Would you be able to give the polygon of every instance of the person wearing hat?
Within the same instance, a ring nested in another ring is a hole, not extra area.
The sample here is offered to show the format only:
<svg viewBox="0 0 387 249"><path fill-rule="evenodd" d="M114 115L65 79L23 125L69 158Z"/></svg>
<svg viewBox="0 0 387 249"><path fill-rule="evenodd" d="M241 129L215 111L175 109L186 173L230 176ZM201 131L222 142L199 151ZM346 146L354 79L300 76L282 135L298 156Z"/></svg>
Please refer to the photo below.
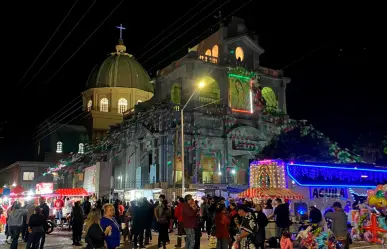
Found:
<svg viewBox="0 0 387 249"><path fill-rule="evenodd" d="M238 207L238 214L242 219L241 223L237 224L239 228L239 233L237 236L237 241L240 242L240 248L243 249L254 249L256 248L253 242L255 242L248 239L250 235L252 235L256 226L255 220L253 215L250 210L246 205L242 205Z"/></svg>
<svg viewBox="0 0 387 249"><path fill-rule="evenodd" d="M333 232L335 236L337 241L341 242L343 245L344 249L348 249L349 247L349 240L347 222L348 222L348 218L342 207L341 203L339 202L334 202L332 206L334 210L334 212L330 212L325 214L325 217L331 219L332 221L332 232Z"/></svg>

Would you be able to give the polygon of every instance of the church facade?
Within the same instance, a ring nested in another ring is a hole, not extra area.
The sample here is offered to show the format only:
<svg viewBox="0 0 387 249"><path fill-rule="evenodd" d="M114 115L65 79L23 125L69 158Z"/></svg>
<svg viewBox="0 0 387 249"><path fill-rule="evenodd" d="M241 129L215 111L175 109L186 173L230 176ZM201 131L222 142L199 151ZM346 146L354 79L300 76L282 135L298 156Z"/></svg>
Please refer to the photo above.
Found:
<svg viewBox="0 0 387 249"><path fill-rule="evenodd" d="M220 29L189 50L186 55L158 72L154 82L154 96L147 101L137 103L132 102L135 106L124 113L124 124L117 128L120 132L117 139L121 145L112 162L115 189L142 188L152 183L163 182L170 186L181 185L183 173L186 184L229 184L246 185L249 161L270 141L272 137L288 127L290 122L286 110L286 87L290 79L283 76L282 71L261 67L259 58L265 51L259 46L257 37L249 34L243 20L234 17L227 26L220 24ZM184 120L184 160L182 160L182 151L181 116ZM184 161L184 174L182 170L182 161Z"/></svg>

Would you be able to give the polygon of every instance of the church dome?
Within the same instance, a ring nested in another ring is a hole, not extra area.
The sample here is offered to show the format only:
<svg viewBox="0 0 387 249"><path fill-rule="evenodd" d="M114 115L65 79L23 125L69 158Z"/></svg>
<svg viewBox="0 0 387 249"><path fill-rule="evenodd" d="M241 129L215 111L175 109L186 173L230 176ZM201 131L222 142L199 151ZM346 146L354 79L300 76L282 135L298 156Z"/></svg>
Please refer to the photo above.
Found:
<svg viewBox="0 0 387 249"><path fill-rule="evenodd" d="M131 54L126 53L126 48L124 44L122 39L120 39L119 43L116 47L116 52L110 54L100 66L96 66L92 71L87 82L87 88L119 87L130 88L134 88L153 93L154 89L149 76L145 69L137 62Z"/></svg>

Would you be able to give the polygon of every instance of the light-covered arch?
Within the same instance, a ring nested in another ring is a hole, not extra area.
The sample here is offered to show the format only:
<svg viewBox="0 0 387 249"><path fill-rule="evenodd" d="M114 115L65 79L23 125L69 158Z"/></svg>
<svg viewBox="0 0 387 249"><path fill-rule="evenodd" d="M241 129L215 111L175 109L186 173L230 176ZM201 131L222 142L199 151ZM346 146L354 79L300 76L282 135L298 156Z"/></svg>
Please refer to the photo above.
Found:
<svg viewBox="0 0 387 249"><path fill-rule="evenodd" d="M200 82L204 83L204 87L201 89L199 89L199 101L204 104L206 103L210 103L215 101L220 100L220 89L218 84L216 80L213 78L209 76L205 76L198 79L198 82ZM214 104L220 104L215 102Z"/></svg>
<svg viewBox="0 0 387 249"><path fill-rule="evenodd" d="M128 101L124 98L120 98L118 101L118 113L122 114L127 110L128 106Z"/></svg>
<svg viewBox="0 0 387 249"><path fill-rule="evenodd" d="M109 108L109 102L107 98L102 98L100 101L100 111L103 112L108 112Z"/></svg>
<svg viewBox="0 0 387 249"><path fill-rule="evenodd" d="M242 48L241 47L237 47L235 50L235 55L237 60L240 59L241 63L244 59L244 52Z"/></svg>
<svg viewBox="0 0 387 249"><path fill-rule="evenodd" d="M212 53L210 49L207 49L205 53L206 56L212 56Z"/></svg>
<svg viewBox="0 0 387 249"><path fill-rule="evenodd" d="M274 111L278 109L278 101L275 92L271 89L273 88L267 87L263 87L262 92L262 97L263 97L265 101L266 109L270 111Z"/></svg>
<svg viewBox="0 0 387 249"><path fill-rule="evenodd" d="M216 59L219 55L219 49L218 45L214 45L212 49L212 57L216 57Z"/></svg>

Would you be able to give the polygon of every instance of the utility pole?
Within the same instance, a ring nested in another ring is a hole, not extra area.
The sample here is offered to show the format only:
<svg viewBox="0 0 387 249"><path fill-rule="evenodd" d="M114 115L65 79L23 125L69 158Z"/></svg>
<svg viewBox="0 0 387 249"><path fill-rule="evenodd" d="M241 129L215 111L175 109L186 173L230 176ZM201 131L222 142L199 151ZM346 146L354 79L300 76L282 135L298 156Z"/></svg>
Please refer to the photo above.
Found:
<svg viewBox="0 0 387 249"><path fill-rule="evenodd" d="M176 173L177 167L177 162L178 158L177 154L178 142L178 132L179 130L177 126L176 128L175 134L174 149L174 160L173 177L173 188L175 192L175 190L177 177Z"/></svg>

